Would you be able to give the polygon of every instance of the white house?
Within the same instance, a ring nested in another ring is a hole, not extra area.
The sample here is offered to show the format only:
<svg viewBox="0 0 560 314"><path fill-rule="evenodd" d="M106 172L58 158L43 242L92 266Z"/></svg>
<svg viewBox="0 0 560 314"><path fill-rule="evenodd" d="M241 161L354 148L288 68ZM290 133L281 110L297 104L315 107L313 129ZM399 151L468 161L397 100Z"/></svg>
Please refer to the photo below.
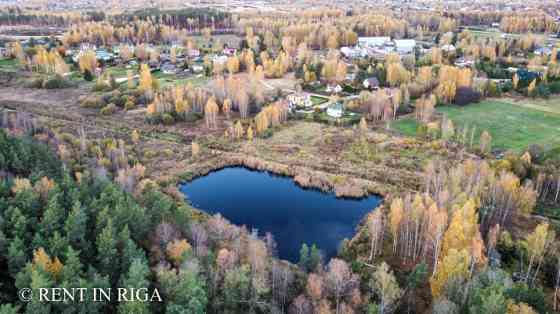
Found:
<svg viewBox="0 0 560 314"><path fill-rule="evenodd" d="M394 40L395 45L395 49L398 53L403 54L408 54L413 52L414 48L416 45L416 41L412 39L402 39L398 40Z"/></svg>
<svg viewBox="0 0 560 314"><path fill-rule="evenodd" d="M176 74L178 70L178 69L174 64L170 63L166 63L162 65L161 68L162 73L167 74Z"/></svg>
<svg viewBox="0 0 560 314"><path fill-rule="evenodd" d="M186 55L190 58L195 58L200 56L200 50L196 49L188 49L186 53Z"/></svg>
<svg viewBox="0 0 560 314"><path fill-rule="evenodd" d="M347 58L356 58L363 57L367 56L367 52L364 50L357 47L346 47L346 46L340 48L340 51L343 56Z"/></svg>
<svg viewBox="0 0 560 314"><path fill-rule="evenodd" d="M204 67L201 65L195 64L191 66L191 69L193 73L200 73L204 71Z"/></svg>
<svg viewBox="0 0 560 314"><path fill-rule="evenodd" d="M450 44L446 44L442 46L441 47L442 51L448 53L454 53L456 51L456 47L454 45Z"/></svg>
<svg viewBox="0 0 560 314"><path fill-rule="evenodd" d="M338 102L328 107L326 112L328 116L332 117L333 118L338 118L342 117L343 113L343 107L341 103Z"/></svg>
<svg viewBox="0 0 560 314"><path fill-rule="evenodd" d="M213 63L218 64L225 64L227 61L228 57L225 55L221 55L219 56L214 56L213 61Z"/></svg>
<svg viewBox="0 0 560 314"><path fill-rule="evenodd" d="M369 48L378 47L382 47L390 43L390 37L359 37L358 39L358 43L360 47Z"/></svg>
<svg viewBox="0 0 560 314"><path fill-rule="evenodd" d="M287 96L287 98L290 107L305 107L307 108L312 107L313 104L309 95L309 94L302 93L302 94L297 93L295 94L291 94Z"/></svg>
<svg viewBox="0 0 560 314"><path fill-rule="evenodd" d="M463 68L466 67L470 67L474 65L474 61L473 60L469 60L464 58L459 58L454 62L455 66Z"/></svg>
<svg viewBox="0 0 560 314"><path fill-rule="evenodd" d="M335 85L328 84L326 88L326 92L331 93L336 93L336 94L341 92L342 91L342 87L339 84Z"/></svg>
<svg viewBox="0 0 560 314"><path fill-rule="evenodd" d="M364 80L363 83L364 88L369 89L378 89L379 87L379 81L376 77L372 77Z"/></svg>

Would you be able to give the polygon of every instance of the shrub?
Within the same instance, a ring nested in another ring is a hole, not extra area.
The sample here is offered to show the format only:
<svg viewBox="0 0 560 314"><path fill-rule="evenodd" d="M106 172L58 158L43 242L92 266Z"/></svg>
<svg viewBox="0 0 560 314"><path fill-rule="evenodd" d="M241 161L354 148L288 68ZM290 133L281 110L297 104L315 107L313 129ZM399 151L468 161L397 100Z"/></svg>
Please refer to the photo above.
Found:
<svg viewBox="0 0 560 314"><path fill-rule="evenodd" d="M537 97L546 98L547 98L550 96L551 92L549 88L546 84L542 83L538 85L536 89L535 94Z"/></svg>
<svg viewBox="0 0 560 314"><path fill-rule="evenodd" d="M551 93L554 94L560 93L560 81L555 81L548 84L548 87Z"/></svg>
<svg viewBox="0 0 560 314"><path fill-rule="evenodd" d="M90 95L84 97L80 99L80 105L85 108L93 108L98 109L103 107L105 103L101 97L99 96L94 95Z"/></svg>
<svg viewBox="0 0 560 314"><path fill-rule="evenodd" d="M97 81L94 86L93 89L94 92L110 91L111 89L111 87L103 81Z"/></svg>
<svg viewBox="0 0 560 314"><path fill-rule="evenodd" d="M517 302L522 302L528 304L540 313L544 313L547 311L545 299L545 295L542 288L534 287L529 287L523 283L517 283L511 288L505 291L505 296Z"/></svg>
<svg viewBox="0 0 560 314"><path fill-rule="evenodd" d="M101 109L100 113L103 115L111 115L117 111L117 108L115 104L111 103Z"/></svg>
<svg viewBox="0 0 560 314"><path fill-rule="evenodd" d="M185 115L185 121L188 122L195 122L203 118L203 117L202 113L194 112L190 112Z"/></svg>
<svg viewBox="0 0 560 314"><path fill-rule="evenodd" d="M416 134L416 136L422 138L426 137L428 133L428 129L426 125L422 123L419 123L417 127Z"/></svg>
<svg viewBox="0 0 560 314"><path fill-rule="evenodd" d="M501 85L501 90L504 94L505 93L509 92L513 90L513 83L511 81L507 81Z"/></svg>
<svg viewBox="0 0 560 314"><path fill-rule="evenodd" d="M487 95L491 97L500 97L501 95L501 90L499 86L494 82L492 81L488 81L487 87L486 90Z"/></svg>
<svg viewBox="0 0 560 314"><path fill-rule="evenodd" d="M170 125L174 123L175 121L174 117L170 114L168 113L164 113L162 116L162 122L166 125Z"/></svg>
<svg viewBox="0 0 560 314"><path fill-rule="evenodd" d="M93 75L90 71L86 69L84 72L83 76L86 81L92 81L94 79Z"/></svg>
<svg viewBox="0 0 560 314"><path fill-rule="evenodd" d="M144 153L144 158L149 159L151 159L157 156L157 152L156 152L152 150L146 150Z"/></svg>
<svg viewBox="0 0 560 314"><path fill-rule="evenodd" d="M458 88L456 93L455 102L457 105L464 106L471 103L476 103L480 101L481 95L479 92L471 88L467 87L461 87L459 88Z"/></svg>
<svg viewBox="0 0 560 314"><path fill-rule="evenodd" d="M33 88L42 88L44 80L40 77L36 77L38 78L34 78L27 82L26 87Z"/></svg>
<svg viewBox="0 0 560 314"><path fill-rule="evenodd" d="M259 137L264 138L270 138L273 134L273 130L269 128L269 129L264 130L260 135L259 133Z"/></svg>
<svg viewBox="0 0 560 314"><path fill-rule="evenodd" d="M42 87L46 89L54 89L63 88L66 86L66 82L64 78L63 77L59 75L55 75L55 76L43 81L42 83Z"/></svg>
<svg viewBox="0 0 560 314"><path fill-rule="evenodd" d="M127 100L124 106L125 111L126 110L131 110L135 108L135 103L131 100Z"/></svg>
<svg viewBox="0 0 560 314"><path fill-rule="evenodd" d="M123 95L119 97L121 98L120 101L121 105L119 106L123 106L127 103L125 102L128 102L131 97L130 97L126 95Z"/></svg>

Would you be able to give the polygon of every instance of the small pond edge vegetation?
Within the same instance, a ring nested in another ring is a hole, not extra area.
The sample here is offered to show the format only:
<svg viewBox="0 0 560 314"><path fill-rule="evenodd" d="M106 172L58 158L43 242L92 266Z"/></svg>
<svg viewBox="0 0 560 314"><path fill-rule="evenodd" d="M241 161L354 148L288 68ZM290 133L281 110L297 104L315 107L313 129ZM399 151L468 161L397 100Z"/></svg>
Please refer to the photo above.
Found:
<svg viewBox="0 0 560 314"><path fill-rule="evenodd" d="M395 192L393 186L372 181L361 178L351 177L344 174L334 174L326 172L293 165L287 165L241 155L222 155L218 160L214 159L204 162L199 162L196 167L184 172L178 176L178 185L192 181L195 179L226 168L237 167L242 167L254 171L263 171L278 176L289 177L300 187L305 189L309 188L316 189L322 192L335 194L337 198L344 198L359 199L374 195L379 197L385 199Z"/></svg>

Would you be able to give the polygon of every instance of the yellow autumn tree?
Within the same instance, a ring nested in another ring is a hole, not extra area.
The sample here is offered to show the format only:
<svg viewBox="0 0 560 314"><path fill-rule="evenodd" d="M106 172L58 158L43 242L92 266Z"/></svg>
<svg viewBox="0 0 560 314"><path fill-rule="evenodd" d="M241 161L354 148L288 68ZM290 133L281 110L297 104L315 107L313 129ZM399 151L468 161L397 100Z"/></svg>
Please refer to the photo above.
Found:
<svg viewBox="0 0 560 314"><path fill-rule="evenodd" d="M253 130L252 126L249 126L247 129L247 139L250 141L254 140L253 139Z"/></svg>
<svg viewBox="0 0 560 314"><path fill-rule="evenodd" d="M175 239L177 240L172 241L167 244L166 251L168 257L175 265L179 265L184 259L185 255L185 253L191 250L192 248L190 244L184 239L178 240L180 239Z"/></svg>
<svg viewBox="0 0 560 314"><path fill-rule="evenodd" d="M150 92L152 91L153 83L151 72L147 64L142 64L140 68L139 89L142 91L146 92Z"/></svg>
<svg viewBox="0 0 560 314"><path fill-rule="evenodd" d="M207 127L210 128L216 128L217 126L217 116L219 109L218 105L217 105L214 97L210 97L206 103L204 113Z"/></svg>
<svg viewBox="0 0 560 314"><path fill-rule="evenodd" d="M89 50L85 51L79 56L78 61L79 68L81 73L85 73L87 71L91 72L89 73L94 73L94 72L97 67L97 61L95 52L92 50Z"/></svg>
<svg viewBox="0 0 560 314"><path fill-rule="evenodd" d="M518 77L517 73L515 73L512 80L513 82L513 88L516 89L517 89L519 81L519 75Z"/></svg>
<svg viewBox="0 0 560 314"><path fill-rule="evenodd" d="M524 244L526 248L528 257L528 265L525 274L525 282L532 282L537 276L543 260L546 250L549 248L550 244L554 242L555 238L555 234L554 230L550 228L548 223L545 222L538 225L533 232L527 235Z"/></svg>
<svg viewBox="0 0 560 314"><path fill-rule="evenodd" d="M240 120L238 120L235 125L234 128L234 134L236 139L241 139L244 133L244 130Z"/></svg>
<svg viewBox="0 0 560 314"><path fill-rule="evenodd" d="M44 248L40 247L38 249L34 251L33 260L33 264L36 266L40 267L42 270L47 271L49 269L51 262L50 256L45 252Z"/></svg>
<svg viewBox="0 0 560 314"><path fill-rule="evenodd" d="M359 124L359 128L362 133L363 133L367 132L368 128L367 121L366 123L365 117L362 117Z"/></svg>
<svg viewBox="0 0 560 314"><path fill-rule="evenodd" d="M390 229L393 239L393 252L395 253L397 249L398 241L398 233L401 222L403 218L404 210L404 201L400 198L395 198L391 203L389 215L389 225Z"/></svg>
<svg viewBox="0 0 560 314"><path fill-rule="evenodd" d="M470 264L471 264L469 252L465 249L460 250L450 249L442 261L436 273L430 280L430 285L433 299L437 299L441 294L447 282L453 279L456 280L468 277Z"/></svg>
<svg viewBox="0 0 560 314"><path fill-rule="evenodd" d="M477 237L477 233L479 233L478 224L478 215L476 211L474 200L470 199L460 208L456 208L452 216L450 224L444 235L442 250L442 256L447 256L448 252L453 249L458 250L462 250L464 249L470 252L472 247L472 241Z"/></svg>
<svg viewBox="0 0 560 314"><path fill-rule="evenodd" d="M63 269L63 265L56 256L52 261L50 257L41 246L38 249L34 251L33 258L33 266L38 267L44 271L51 274L55 280L56 280Z"/></svg>
<svg viewBox="0 0 560 314"><path fill-rule="evenodd" d="M528 89L528 96L532 96L531 97L535 96L536 84L536 79L535 79L529 84Z"/></svg>
<svg viewBox="0 0 560 314"><path fill-rule="evenodd" d="M486 131L484 131L480 136L480 141L479 139L480 146L480 150L482 154L489 154L491 150L491 146L492 138L490 134Z"/></svg>
<svg viewBox="0 0 560 314"><path fill-rule="evenodd" d="M239 64L240 66L239 58L236 56L232 56L227 59L226 66L227 69L230 74L234 74L238 72L239 70Z"/></svg>
<svg viewBox="0 0 560 314"><path fill-rule="evenodd" d="M514 303L510 298L507 303L507 310L506 314L537 314L537 313L532 307L527 304L522 302L520 303Z"/></svg>
<svg viewBox="0 0 560 314"><path fill-rule="evenodd" d="M192 157L195 157L199 155L200 151L200 145L194 141L191 144L191 153Z"/></svg>
<svg viewBox="0 0 560 314"><path fill-rule="evenodd" d="M459 72L457 68L453 66L444 65L440 68L439 73L439 83L436 92L438 98L445 102L450 103L455 99L456 94L456 90L458 86L457 82L458 80Z"/></svg>
<svg viewBox="0 0 560 314"><path fill-rule="evenodd" d="M131 139L134 144L138 144L140 140L140 135L138 131L139 130L134 129L131 134Z"/></svg>
<svg viewBox="0 0 560 314"><path fill-rule="evenodd" d="M62 271L64 266L63 265L58 258L59 257L55 257L49 266L48 271L53 277L56 281L58 279Z"/></svg>
<svg viewBox="0 0 560 314"><path fill-rule="evenodd" d="M27 189L31 189L31 182L26 178L20 178L16 177L13 182L12 191L14 194L25 190Z"/></svg>
<svg viewBox="0 0 560 314"><path fill-rule="evenodd" d="M129 89L133 89L135 85L134 83L133 72L131 70L127 70L127 88Z"/></svg>
<svg viewBox="0 0 560 314"><path fill-rule="evenodd" d="M257 134L261 134L268 129L269 125L269 120L267 116L266 112L262 111L255 117L255 121L256 129Z"/></svg>
<svg viewBox="0 0 560 314"><path fill-rule="evenodd" d="M228 98L227 98L223 101L222 110L228 120L230 117L232 103L230 99Z"/></svg>

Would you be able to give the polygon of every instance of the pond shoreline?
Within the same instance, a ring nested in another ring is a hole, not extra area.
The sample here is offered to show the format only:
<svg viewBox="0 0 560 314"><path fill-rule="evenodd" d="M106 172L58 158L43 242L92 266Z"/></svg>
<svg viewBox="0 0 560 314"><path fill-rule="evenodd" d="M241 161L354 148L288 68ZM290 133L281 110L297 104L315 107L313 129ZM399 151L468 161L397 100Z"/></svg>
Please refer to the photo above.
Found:
<svg viewBox="0 0 560 314"><path fill-rule="evenodd" d="M256 171L267 172L271 174L290 178L300 187L306 189L316 189L322 192L335 194L337 198L361 199L370 196L379 196L386 199L393 192L390 186L359 178L350 177L345 175L336 175L299 166L281 164L252 157L237 155L230 155L226 156L222 155L203 164L199 163L193 164L197 166L188 172L179 175L179 184L189 182L197 178L203 177L209 174L226 168L237 167L243 167L252 171Z"/></svg>
<svg viewBox="0 0 560 314"><path fill-rule="evenodd" d="M332 192L326 192L313 187L305 188L288 176L280 175L264 170L256 170L242 166L230 166L213 170L205 176L199 176L188 182L183 181L178 188L190 205L207 215L220 214L236 226L245 226L251 230L257 230L262 237L269 232L274 237L281 258L296 264L301 246L304 242L309 246L316 244L319 249L324 252L327 259L338 255L339 244L345 239L353 238L357 227L363 224L364 218L383 203L383 198L377 195L360 198L339 197Z"/></svg>

